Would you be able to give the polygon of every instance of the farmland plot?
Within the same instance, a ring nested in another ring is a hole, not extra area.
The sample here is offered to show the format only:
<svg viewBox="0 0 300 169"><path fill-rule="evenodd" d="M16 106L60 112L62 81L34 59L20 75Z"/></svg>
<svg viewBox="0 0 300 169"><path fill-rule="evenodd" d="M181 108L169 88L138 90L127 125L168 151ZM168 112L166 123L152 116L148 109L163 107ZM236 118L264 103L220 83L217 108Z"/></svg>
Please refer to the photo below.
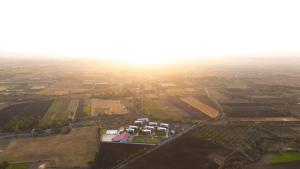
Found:
<svg viewBox="0 0 300 169"><path fill-rule="evenodd" d="M224 104L223 108L228 117L286 117L290 116L290 113L287 111L280 110L272 107L271 106L267 106L254 103L232 103L230 104Z"/></svg>
<svg viewBox="0 0 300 169"><path fill-rule="evenodd" d="M160 99L156 102L160 105L161 108L168 117L168 118L176 120L181 120L187 118L191 117L190 116L188 113L181 109L176 106L169 101L165 99Z"/></svg>
<svg viewBox="0 0 300 169"><path fill-rule="evenodd" d="M205 114L211 118L215 118L218 117L219 113L217 110L211 107L192 97L183 97L179 99L182 99L180 100L187 104L201 112Z"/></svg>
<svg viewBox="0 0 300 169"><path fill-rule="evenodd" d="M47 110L52 103L54 101L48 100L50 101L41 101L24 103L13 105L3 108L5 109L0 110L0 126L4 126L6 124L11 120L14 118L23 117L28 117L30 116L38 118L43 116L47 111Z"/></svg>
<svg viewBox="0 0 300 169"><path fill-rule="evenodd" d="M127 160L141 154L147 150L153 147L153 146L142 145L126 144L120 144L106 143L102 143L100 146L100 151L98 156L96 160L96 167L94 168L101 169L110 169Z"/></svg>
<svg viewBox="0 0 300 169"><path fill-rule="evenodd" d="M55 120L59 120L74 119L75 115L76 112L79 104L79 100L78 99L74 99L70 101L64 113L60 113L56 116Z"/></svg>
<svg viewBox="0 0 300 169"><path fill-rule="evenodd" d="M54 161L56 167L61 168L84 167L88 167L88 162L94 160L95 155L97 151L97 127L93 126L91 127L75 128L69 134L65 135L58 135L46 137L38 137L18 138L4 139L0 140L0 145L8 145L2 149L4 151L0 155L0 161L7 161L11 163L21 163L27 161L33 161L49 159Z"/></svg>
<svg viewBox="0 0 300 169"><path fill-rule="evenodd" d="M96 116L100 114L127 114L128 112L126 108L121 102L120 100L112 100L96 99L92 99L91 102L91 114L92 116Z"/></svg>
<svg viewBox="0 0 300 169"><path fill-rule="evenodd" d="M193 133L198 131L193 130L188 133L184 135L172 142L162 147L157 150L152 152L137 160L133 163L130 163L125 169L176 169L196 168L199 169L214 169L218 168L218 164L210 157L214 154L224 157L231 152L225 148L221 146L216 145L203 140L193 134Z"/></svg>
<svg viewBox="0 0 300 169"><path fill-rule="evenodd" d="M156 118L161 119L165 119L169 118L168 114L166 114L166 113L159 104L155 101L151 99L147 98L143 99L143 109L142 107L143 112L144 112L150 116Z"/></svg>
<svg viewBox="0 0 300 169"><path fill-rule="evenodd" d="M69 100L67 99L56 99L50 107L47 112L42 119L40 123L41 126L47 126L51 125L54 120L55 120L56 116L58 116L58 114L63 113L64 113L69 103Z"/></svg>
<svg viewBox="0 0 300 169"><path fill-rule="evenodd" d="M79 104L79 100L77 99L70 100L68 99L56 99L50 107L47 112L42 119L40 123L41 126L47 126L51 125L54 121L65 121L69 119L73 119L77 110Z"/></svg>

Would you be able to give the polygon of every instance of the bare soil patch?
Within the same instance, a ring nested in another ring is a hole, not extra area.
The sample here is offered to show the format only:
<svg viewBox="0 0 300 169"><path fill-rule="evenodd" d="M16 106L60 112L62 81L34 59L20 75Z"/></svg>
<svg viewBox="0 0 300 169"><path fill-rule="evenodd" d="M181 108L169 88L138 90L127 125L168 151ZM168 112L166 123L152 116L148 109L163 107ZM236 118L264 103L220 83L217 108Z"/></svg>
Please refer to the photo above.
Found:
<svg viewBox="0 0 300 169"><path fill-rule="evenodd" d="M97 128L93 126L94 127L89 127L77 128L73 129L70 134L64 135L58 135L46 137L15 138L12 139L0 140L0 145L4 144L5 142L9 141L9 144L4 148L2 153L0 153L0 161L7 161L11 163L18 163L27 161L46 160L52 160L55 162L55 166L67 168L72 167L88 167L87 162L93 160L98 147L97 144L96 134Z"/></svg>
<svg viewBox="0 0 300 169"><path fill-rule="evenodd" d="M92 99L91 102L92 116L95 116L99 114L124 114L128 113L127 109L126 108L121 102L120 100L114 100L96 99Z"/></svg>

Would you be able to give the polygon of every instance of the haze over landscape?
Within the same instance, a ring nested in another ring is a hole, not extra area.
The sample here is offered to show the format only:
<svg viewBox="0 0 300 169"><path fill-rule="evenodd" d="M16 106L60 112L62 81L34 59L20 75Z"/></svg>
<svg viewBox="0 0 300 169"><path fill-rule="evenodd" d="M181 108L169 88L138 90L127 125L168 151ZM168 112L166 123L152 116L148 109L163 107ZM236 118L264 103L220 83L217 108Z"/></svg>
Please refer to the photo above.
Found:
<svg viewBox="0 0 300 169"><path fill-rule="evenodd" d="M0 1L0 169L164 169L300 169L300 30L300 2L295 0L230 0L226 1L216 0L205 1L179 0L126 1L116 0L105 1L59 0L44 1L40 0Z"/></svg>
<svg viewBox="0 0 300 169"><path fill-rule="evenodd" d="M224 1L172 1L168 0L147 2L134 0L126 1L37 1L33 0L25 1L0 1L0 52L23 54L37 57L54 56L58 57L103 58L114 59L135 64L146 63L161 63L178 61L186 58L203 59L214 57L230 57L281 56L299 56L300 23L296 21L300 15L298 1L266 0L240 1L236 0Z"/></svg>

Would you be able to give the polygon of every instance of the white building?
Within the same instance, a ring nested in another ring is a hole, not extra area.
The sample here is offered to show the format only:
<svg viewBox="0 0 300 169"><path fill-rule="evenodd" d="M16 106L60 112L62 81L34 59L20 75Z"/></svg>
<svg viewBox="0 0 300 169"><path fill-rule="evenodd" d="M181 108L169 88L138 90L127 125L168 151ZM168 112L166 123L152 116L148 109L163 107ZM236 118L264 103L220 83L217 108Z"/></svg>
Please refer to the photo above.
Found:
<svg viewBox="0 0 300 169"><path fill-rule="evenodd" d="M144 129L142 130L143 134L147 135L151 135L152 133L152 131L148 129Z"/></svg>
<svg viewBox="0 0 300 169"><path fill-rule="evenodd" d="M158 125L158 123L156 122L149 122L149 126L152 126L157 127Z"/></svg>
<svg viewBox="0 0 300 169"><path fill-rule="evenodd" d="M169 128L169 124L165 123L161 123L160 126L160 127Z"/></svg>

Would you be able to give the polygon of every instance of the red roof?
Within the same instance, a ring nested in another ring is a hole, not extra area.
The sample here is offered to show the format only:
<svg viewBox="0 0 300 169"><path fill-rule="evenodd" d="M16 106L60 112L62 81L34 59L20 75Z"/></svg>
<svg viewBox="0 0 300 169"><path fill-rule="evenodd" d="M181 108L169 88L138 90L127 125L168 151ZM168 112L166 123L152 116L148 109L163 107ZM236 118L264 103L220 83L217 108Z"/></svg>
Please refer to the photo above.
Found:
<svg viewBox="0 0 300 169"><path fill-rule="evenodd" d="M118 142L122 140L127 140L129 138L130 134L126 131L122 132L124 133L118 135L111 139L113 140L111 141Z"/></svg>

